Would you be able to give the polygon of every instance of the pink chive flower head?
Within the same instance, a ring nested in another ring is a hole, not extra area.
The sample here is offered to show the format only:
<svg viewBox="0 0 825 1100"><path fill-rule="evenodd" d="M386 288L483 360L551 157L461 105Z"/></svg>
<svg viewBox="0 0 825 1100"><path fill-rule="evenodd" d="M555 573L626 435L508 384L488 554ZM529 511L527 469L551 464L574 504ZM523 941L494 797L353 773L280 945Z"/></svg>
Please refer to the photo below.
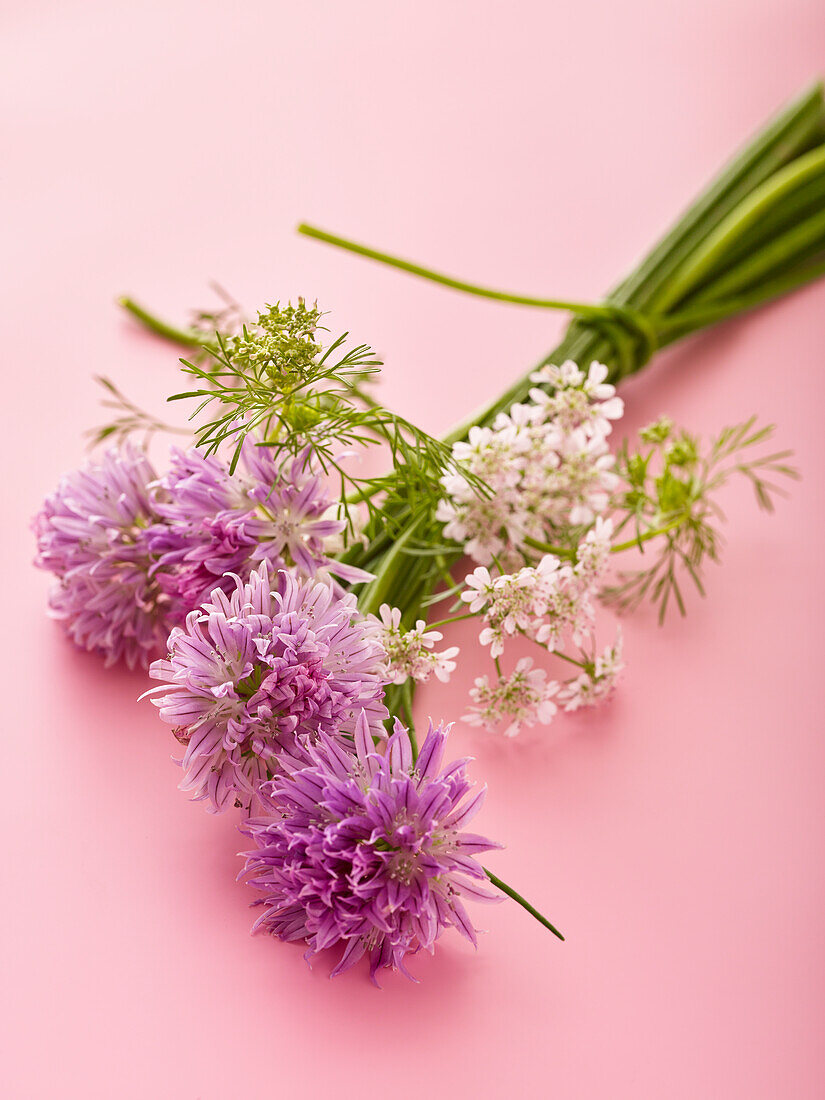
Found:
<svg viewBox="0 0 825 1100"><path fill-rule="evenodd" d="M298 736L313 739L321 734L351 741L358 715L365 712L369 727L380 736L386 712L382 702L384 653L374 625L358 617L355 596L337 597L329 583L303 581L285 570L278 574L274 592L266 562L262 563L245 584L236 576L231 596L217 588L202 609L190 612L183 627L172 630L168 642L168 657L151 665L150 675L163 683L152 691L153 701L186 749L181 763L185 774L180 786L197 800L207 799L213 812L223 811L236 802L248 806L258 786L272 776L278 753L292 748Z"/></svg>
<svg viewBox="0 0 825 1100"><path fill-rule="evenodd" d="M36 565L55 574L57 581L48 598L52 615L62 621L76 645L104 656L107 666L123 659L130 668L146 665L163 650L172 622L168 600L153 572L150 531L159 518L152 499L150 486L157 476L144 452L128 444L105 453L101 459L63 477L55 491L47 497L33 524L37 540Z"/></svg>
<svg viewBox="0 0 825 1100"><path fill-rule="evenodd" d="M489 902L498 898L481 884L488 880L475 855L500 846L481 836L461 831L482 806L485 789L473 793L463 759L441 768L448 729L431 727L415 763L408 732L399 724L380 752L374 746L365 714L357 724L354 754L326 735L305 748L304 759L283 760L283 773L265 787L270 807L269 815L246 820L241 829L256 845L246 856L245 879L265 896L255 903L264 909L255 925L285 940L307 942L307 959L326 948L340 945L342 954L331 976L341 973L367 954L373 979L381 966L400 970L408 976L404 959L423 948L430 951L443 931L451 925L475 945L476 933L463 903L467 898Z"/></svg>
<svg viewBox="0 0 825 1100"><path fill-rule="evenodd" d="M172 450L170 470L156 483L157 509L163 521L153 532L152 548L157 560L158 579L182 622L186 613L206 601L215 587L231 594L234 587L233 573L245 581L257 564L265 560L273 571L294 567L307 577L326 567L347 581L368 579L364 572L337 565L326 553L325 544L344 529L345 523L334 516L334 505L319 477L312 474L306 452L282 468L268 448L256 446L251 437L246 437L238 467L232 475L223 460L194 450Z"/></svg>

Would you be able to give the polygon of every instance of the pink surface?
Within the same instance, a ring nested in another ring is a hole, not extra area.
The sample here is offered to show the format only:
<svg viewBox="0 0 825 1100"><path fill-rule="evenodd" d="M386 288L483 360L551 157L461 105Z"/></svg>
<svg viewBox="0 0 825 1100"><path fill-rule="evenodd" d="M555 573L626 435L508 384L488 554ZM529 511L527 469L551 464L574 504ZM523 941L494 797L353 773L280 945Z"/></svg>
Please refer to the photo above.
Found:
<svg viewBox="0 0 825 1100"><path fill-rule="evenodd" d="M752 411L778 422L780 443L795 446L805 480L773 520L758 513L744 485L724 494L730 521L724 567L708 574L708 598L660 631L648 612L625 623L629 668L615 702L599 713L564 721L527 744L502 744L457 726L453 752L473 752L491 793L479 828L508 845L490 864L542 906L569 936L562 946L510 903L477 913L486 935L477 955L454 935L414 965L420 987L390 976L378 993L360 972L330 984L322 964L309 973L298 950L249 935L248 891L234 883L240 837L177 793L171 740L148 705L134 703L145 682L73 651L43 614L47 578L32 571L28 518L62 471L80 462L82 429L101 420L90 373L107 372L140 400L156 402L173 386L174 352L140 334L116 313L113 295L129 290L174 317L211 300L205 282L218 278L247 306L304 293L386 357L385 398L434 431L443 429L528 367L554 342L563 319L461 298L294 237L300 217L468 277L526 292L595 297L614 281L753 127L816 74L825 54L825 20L819 0L577 4L191 3L136 4L65 0L4 6L2 37L3 403L5 726L2 1095L12 1097L420 1096L695 1097L820 1097L825 1086L822 1025L825 810L822 715L823 315L825 284L663 357L625 391L630 429L664 412L705 432ZM418 713L458 717L471 672L468 662L456 684L425 692Z"/></svg>

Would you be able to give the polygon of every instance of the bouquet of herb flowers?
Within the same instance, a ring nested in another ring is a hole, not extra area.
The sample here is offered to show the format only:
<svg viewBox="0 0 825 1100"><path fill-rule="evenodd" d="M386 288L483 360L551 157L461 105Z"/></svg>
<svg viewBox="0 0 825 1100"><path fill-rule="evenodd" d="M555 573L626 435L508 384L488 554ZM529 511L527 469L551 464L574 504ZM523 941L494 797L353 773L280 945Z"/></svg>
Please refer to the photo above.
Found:
<svg viewBox="0 0 825 1100"><path fill-rule="evenodd" d="M382 966L405 971L405 956L432 945L449 925L475 943L476 933L464 903L510 896L558 936L555 926L477 859L497 844L466 829L484 799L467 778L466 760L444 762L448 723L417 736L412 708L416 686L432 677L448 680L460 653L444 634L459 619L478 619L480 670L461 720L515 737L520 729L607 699L622 669L621 634L597 639L595 609L600 601L628 611L645 599L684 612L682 584L701 586L704 567L720 557L718 489L735 475L751 481L759 506L771 510L782 479L794 476L788 453L767 447L772 428L747 417L706 442L663 417L617 447L611 445L624 409L615 385L644 366L658 348L784 294L825 271L825 104L817 86L772 121L721 174L628 278L597 305L528 297L477 287L304 225L304 234L464 292L574 314L561 345L481 411L440 440L382 404L371 387L380 365L368 346L329 335L319 310L305 301L267 306L250 320L233 309L198 316L193 328L178 331L126 298L122 305L151 330L189 349L181 364L189 382L169 399L195 402L190 438L158 472L137 438L165 428L103 379L117 416L94 436L111 449L63 480L36 517L37 563L57 577L49 605L74 642L112 662L145 667L156 684L147 693L181 746L182 789L215 813L236 812L249 845L242 874L256 892L259 928L306 945L308 956L337 946L336 974L368 955L373 977ZM358 460L376 447L387 472L366 475ZM524 637L535 645L535 657L512 659L512 641Z"/></svg>

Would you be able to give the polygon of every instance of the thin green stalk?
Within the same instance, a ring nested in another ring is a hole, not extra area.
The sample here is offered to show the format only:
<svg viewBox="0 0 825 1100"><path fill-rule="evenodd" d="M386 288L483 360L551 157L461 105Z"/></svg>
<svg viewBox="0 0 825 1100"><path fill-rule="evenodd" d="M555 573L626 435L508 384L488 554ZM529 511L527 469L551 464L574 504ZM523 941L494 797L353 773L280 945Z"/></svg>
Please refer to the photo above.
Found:
<svg viewBox="0 0 825 1100"><path fill-rule="evenodd" d="M173 343L186 347L204 347L204 335L194 330L184 330L171 325L147 310L128 296L123 296L117 299L117 304L135 318L141 325L157 335Z"/></svg>
<svg viewBox="0 0 825 1100"><path fill-rule="evenodd" d="M427 629L436 629L458 622L477 617L475 613L469 612L465 614L457 615L434 622L427 622Z"/></svg>
<svg viewBox="0 0 825 1100"><path fill-rule="evenodd" d="M540 923L562 941L566 940L564 935L542 914L521 895L487 868L482 868L492 884L521 906Z"/></svg>
<svg viewBox="0 0 825 1100"><path fill-rule="evenodd" d="M685 517L679 516L661 527L649 529L632 539L617 545L611 546L611 552L616 553L635 548L639 546L640 544L667 533L682 525L685 521Z"/></svg>
<svg viewBox="0 0 825 1100"><path fill-rule="evenodd" d="M301 234L449 288L473 295L511 304L571 312L581 319L607 331L614 346L624 350L628 362L633 360L635 341L645 348L645 361L657 349L659 342L654 320L628 307L613 303L597 304L519 295L487 288L458 279L325 231L302 222L296 229Z"/></svg>
<svg viewBox="0 0 825 1100"><path fill-rule="evenodd" d="M402 686L401 697L402 707L407 725L407 730L411 745L413 758L414 763L417 760L419 752L414 722L413 707L413 702L414 682L409 676Z"/></svg>
<svg viewBox="0 0 825 1100"><path fill-rule="evenodd" d="M361 489L346 495L343 500L347 505L361 503L367 500L370 500L383 490L381 486L376 486L369 488Z"/></svg>
<svg viewBox="0 0 825 1100"><path fill-rule="evenodd" d="M449 288L473 295L508 303L546 309L567 311L589 317L602 317L608 320L615 319L615 310L590 303L581 303L553 298L544 298L515 294L484 287L461 280L328 232L307 223L300 223L297 227L298 233Z"/></svg>
<svg viewBox="0 0 825 1100"><path fill-rule="evenodd" d="M386 602L393 579L393 567L402 558L405 545L412 537L420 522L420 519L409 527L395 543L385 557L374 579L364 589L359 600L360 609L364 615L377 613L382 603Z"/></svg>
<svg viewBox="0 0 825 1100"><path fill-rule="evenodd" d="M547 543L529 536L524 535L523 539L524 543L539 552L573 560L576 551L568 547L562 547Z"/></svg>
<svg viewBox="0 0 825 1100"><path fill-rule="evenodd" d="M586 663L579 661L560 651L554 650L551 656L557 657L582 669L586 669Z"/></svg>

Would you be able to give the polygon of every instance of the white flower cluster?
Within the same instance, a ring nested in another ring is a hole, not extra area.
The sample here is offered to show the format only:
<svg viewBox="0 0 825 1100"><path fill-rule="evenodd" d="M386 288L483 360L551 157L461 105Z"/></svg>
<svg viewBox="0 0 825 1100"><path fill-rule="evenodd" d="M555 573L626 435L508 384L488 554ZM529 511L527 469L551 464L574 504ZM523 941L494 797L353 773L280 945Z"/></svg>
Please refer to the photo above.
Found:
<svg viewBox="0 0 825 1100"><path fill-rule="evenodd" d="M604 650L596 659L592 669L585 670L582 674L566 683L560 690L559 699L564 705L564 709L569 712L585 706L592 706L603 700L611 691L624 665L622 659L622 636L619 630L615 642Z"/></svg>
<svg viewBox="0 0 825 1100"><path fill-rule="evenodd" d="M460 598L485 622L479 638L496 661L504 650L506 639L520 633L552 652L561 652L569 638L580 651L585 644L595 653L593 640L594 612L593 602L609 562L613 523L600 517L577 547L574 561L564 564L555 555L545 555L536 566L526 566L511 574L493 576L485 566L479 566L466 579L467 586ZM486 677L478 678L470 694L474 705L465 720L491 728L507 720L506 736L514 736L522 725L547 724L558 709L554 698L569 711L598 702L608 695L621 669L621 638L598 657L580 661L568 657L582 669L581 674L567 681L547 681L545 671L533 668L528 658L520 660L511 676L500 675L494 684Z"/></svg>
<svg viewBox="0 0 825 1100"><path fill-rule="evenodd" d="M513 673L508 677L501 676L492 684L487 676L477 678L470 695L475 705L463 720L471 725L480 725L491 729L505 719L510 721L503 734L508 737L515 737L522 725L549 724L558 709L552 698L558 693L560 686L556 681L547 682L546 673L541 669L534 669L530 658L526 657L519 660Z"/></svg>
<svg viewBox="0 0 825 1100"><path fill-rule="evenodd" d="M569 712L601 702L610 694L624 666L622 659L622 640L619 632L615 642L584 667L580 675L564 682L549 680L544 669L533 669L531 658L520 658L512 675L500 675L493 683L488 676L477 678L470 694L473 705L463 719L468 724L494 729L506 721L505 736L513 738L522 726L549 725L560 705Z"/></svg>
<svg viewBox="0 0 825 1100"><path fill-rule="evenodd" d="M608 563L613 526L611 521L601 518L580 543L576 553L575 563L563 563L554 555L545 555L536 566L525 566L516 572L493 577L487 567L479 566L464 580L467 586L460 599L469 604L470 613L481 614L486 624L480 635L482 645L490 645L491 657L496 658L503 652L506 638L521 633L552 652L561 648L568 635L579 647L592 627L594 616L593 599Z"/></svg>
<svg viewBox="0 0 825 1100"><path fill-rule="evenodd" d="M463 544L467 555L483 566L495 561L511 569L526 558L535 557L526 540L552 542L571 527L592 523L597 514L604 511L618 482L613 470L615 460L606 443L613 422L623 415L623 404L612 385L606 383L607 367L594 361L586 373L569 361L560 366L546 366L532 375L531 380L554 389L551 394L539 387L530 390L531 404L517 404L497 417L491 428L473 427L467 440L452 445L455 462L486 483L491 493L483 496L460 474L446 475L442 480L446 495L438 507L437 518L445 524L444 535Z"/></svg>
<svg viewBox="0 0 825 1100"><path fill-rule="evenodd" d="M466 721L491 727L507 721L506 736L514 736L522 725L549 722L560 705L569 711L597 702L608 694L622 667L620 639L598 657L594 637L594 602L609 562L614 525L603 515L619 482L607 441L614 422L623 416L623 403L607 380L608 367L594 361L586 372L569 360L560 366L548 365L531 375L530 403L514 405L488 428L473 427L467 440L453 445L455 462L488 486L486 495L458 473L442 478L445 494L437 513L446 537L459 542L478 566L466 579L461 599L483 620L480 640L496 662L498 678L478 678L470 695L474 704ZM550 680L525 657L508 676L497 665L509 638L520 634L577 665L581 674L568 680ZM573 554L542 553L536 544L569 546L574 528L590 527ZM569 642L579 649L579 658L563 652Z"/></svg>
<svg viewBox="0 0 825 1100"><path fill-rule="evenodd" d="M404 630L401 626L401 610L383 603L379 609L380 619L369 617L381 626L380 639L386 653L384 672L387 682L401 684L409 678L418 682L425 682L432 674L445 683L456 666L455 658L459 651L459 647L451 647L436 653L433 648L435 643L443 639L442 632L435 630L427 631L425 620L418 620L412 630Z"/></svg>
<svg viewBox="0 0 825 1100"><path fill-rule="evenodd" d="M577 547L575 572L581 584L593 591L597 588L606 571L610 557L613 532L613 521L600 516Z"/></svg>

